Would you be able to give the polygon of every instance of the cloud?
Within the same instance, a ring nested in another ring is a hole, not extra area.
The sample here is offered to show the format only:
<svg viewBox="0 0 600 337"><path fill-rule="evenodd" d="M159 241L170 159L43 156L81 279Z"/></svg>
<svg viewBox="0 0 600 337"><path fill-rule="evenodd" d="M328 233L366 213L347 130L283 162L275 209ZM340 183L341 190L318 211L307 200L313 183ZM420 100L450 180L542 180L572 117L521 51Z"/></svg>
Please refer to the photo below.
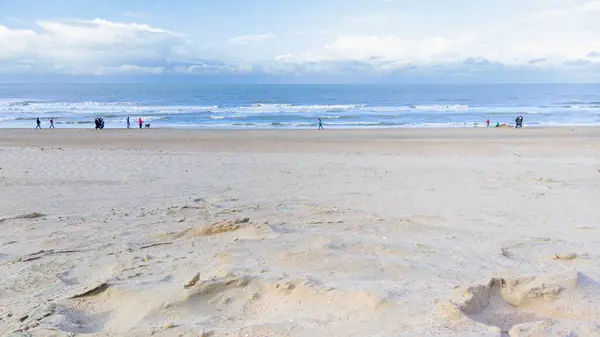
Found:
<svg viewBox="0 0 600 337"><path fill-rule="evenodd" d="M529 61L528 60L528 64L538 64L546 62L548 60L545 58L535 58L537 59L533 59Z"/></svg>
<svg viewBox="0 0 600 337"><path fill-rule="evenodd" d="M582 66L586 66L592 63L593 62L583 59L575 59L577 60L572 60L566 61L562 64L569 66L578 66L576 67Z"/></svg>
<svg viewBox="0 0 600 337"><path fill-rule="evenodd" d="M300 78L306 83L379 83L383 84L404 83L470 83L493 82L525 83L540 82L597 82L600 78L600 63L591 63L586 65L553 67L549 68L523 64L508 64L488 59L484 57L471 57L452 61L425 63L401 62L382 59L333 61L305 62L291 62L287 61L273 62L264 65L262 71L277 77L284 75L291 75L301 83Z"/></svg>
<svg viewBox="0 0 600 337"><path fill-rule="evenodd" d="M597 52L593 51L589 53L586 56L590 58L596 58L600 57L600 52Z"/></svg>
<svg viewBox="0 0 600 337"><path fill-rule="evenodd" d="M147 75L159 75L165 73L165 67L147 67L135 65L122 65L117 67L99 67L94 74L95 75Z"/></svg>
<svg viewBox="0 0 600 337"><path fill-rule="evenodd" d="M549 10L545 10L537 12L531 13L525 16L525 19L532 20L541 19L556 18L561 17L567 14L569 10L561 9L551 9Z"/></svg>
<svg viewBox="0 0 600 337"><path fill-rule="evenodd" d="M343 61L361 61L379 59L394 61L427 63L435 60L440 61L450 58L456 58L452 54L452 50L458 49L470 40L469 36L452 39L439 36L421 39L409 39L394 35L352 35L350 36L342 36L327 44L321 49L295 54L279 55L276 59L294 62Z"/></svg>
<svg viewBox="0 0 600 337"><path fill-rule="evenodd" d="M274 74L293 74L297 76L304 74L329 74L337 76L351 76L359 74L361 79L376 78L385 79L392 75L415 80L428 79L441 82L443 76L453 79L493 81L578 81L598 81L600 77L598 63L589 62L583 58L596 43L587 39L582 40L572 39L566 44L534 40L530 40L525 36L514 44L515 40L504 40L502 45L488 35L437 36L420 38L387 34L385 35L351 35L339 37L321 47L297 53L286 53L275 56L271 64L263 66L266 72Z"/></svg>
<svg viewBox="0 0 600 337"><path fill-rule="evenodd" d="M590 51L600 50L600 40L596 34L573 34L573 26L556 26L558 34L554 34L553 26L535 25L512 27L519 35L505 38L512 31L502 31L495 35L482 29L477 35L462 31L437 33L433 32L385 34L335 35L332 30L318 39L311 38L316 34L306 34L311 43L292 44L293 49L275 49L274 43L260 45L261 56L249 58L246 53L234 53L230 56L215 54L214 50L234 50L234 46L244 46L275 38L275 33L237 36L205 50L188 36L166 29L139 23L115 22L102 19L88 20L41 20L30 29L15 29L0 24L0 71L6 79L6 74L87 76L113 78L112 76L155 78L219 78L245 79L251 82L256 78L286 80L302 79L318 82L334 81L347 82L379 81L386 82L409 80L414 81L496 81L591 80L600 81L600 53ZM292 39L299 40L300 36L294 35ZM278 35L281 41L286 34Z"/></svg>
<svg viewBox="0 0 600 337"><path fill-rule="evenodd" d="M243 63L235 64L231 63L209 62L199 62L192 65L183 65L177 66L173 68L173 72L177 74L190 75L217 75L222 74L235 75L239 75L252 73L254 68L251 64Z"/></svg>
<svg viewBox="0 0 600 337"><path fill-rule="evenodd" d="M275 34L271 33L267 33L267 34L246 35L234 37L229 39L229 43L237 45L245 45L270 39L274 38Z"/></svg>
<svg viewBox="0 0 600 337"><path fill-rule="evenodd" d="M576 6L576 10L587 13L600 12L600 2L599 0L595 0L593 1L589 1L577 7Z"/></svg>
<svg viewBox="0 0 600 337"><path fill-rule="evenodd" d="M217 60L184 35L145 24L116 22L97 18L93 20L40 21L36 22L34 29L12 29L8 26L0 25L0 44L4 45L0 50L0 71L4 74L11 73L34 74L64 74L76 76L90 75L97 76L123 75L123 76L176 74L201 76L208 75L238 75L253 72L253 65L247 63L228 61L224 58ZM272 38L275 34L263 34L235 38L234 42L242 44Z"/></svg>
<svg viewBox="0 0 600 337"><path fill-rule="evenodd" d="M181 35L168 30L153 27L145 24L113 22L101 19L92 20L40 21L36 23L37 29L14 29L0 25L0 43L3 47L0 51L0 65L4 70L12 68L17 70L44 73L66 73L75 75L116 73L131 74L145 73L150 74L162 74L167 63L190 57L196 53L190 41Z"/></svg>
<svg viewBox="0 0 600 337"><path fill-rule="evenodd" d="M572 5L568 7L559 8L544 10L537 12L532 13L526 16L526 19L536 19L559 18L566 17L574 15L582 15L592 14L600 11L600 0L592 0L580 4Z"/></svg>

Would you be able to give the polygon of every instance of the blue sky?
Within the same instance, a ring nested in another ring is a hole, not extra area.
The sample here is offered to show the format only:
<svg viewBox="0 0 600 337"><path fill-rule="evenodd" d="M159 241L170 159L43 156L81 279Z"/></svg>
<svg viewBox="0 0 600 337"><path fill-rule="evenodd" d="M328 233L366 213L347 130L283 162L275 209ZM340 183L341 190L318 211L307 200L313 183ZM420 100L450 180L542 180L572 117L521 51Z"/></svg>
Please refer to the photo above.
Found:
<svg viewBox="0 0 600 337"><path fill-rule="evenodd" d="M171 1L111 0L97 1L75 0L0 0L0 80L37 79L54 79L184 81L308 83L507 82L600 82L600 0L344 0L221 0L175 0Z"/></svg>

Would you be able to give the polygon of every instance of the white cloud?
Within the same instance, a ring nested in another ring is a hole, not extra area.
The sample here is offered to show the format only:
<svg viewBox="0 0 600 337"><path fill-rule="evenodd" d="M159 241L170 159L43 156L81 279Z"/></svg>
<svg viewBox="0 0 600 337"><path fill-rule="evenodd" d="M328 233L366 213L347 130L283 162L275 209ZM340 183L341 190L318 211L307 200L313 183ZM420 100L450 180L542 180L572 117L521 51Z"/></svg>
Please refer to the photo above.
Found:
<svg viewBox="0 0 600 337"><path fill-rule="evenodd" d="M373 15L340 16L336 26L310 26L315 31L270 33L239 36L228 39L222 35L214 38L211 49L201 49L190 37L170 30L139 23L114 22L102 19L86 20L41 20L31 29L14 29L0 24L0 73L98 75L153 75L170 74L195 76L272 74L276 75L329 74L361 74L383 76L401 71L405 74L411 74L436 71L469 73L468 69L500 71L503 66L539 70L575 72L589 70L592 77L599 72L600 31L594 15L600 8L600 0L596 0L538 15L523 21L521 13L499 25L469 27L467 23L459 29L436 28L435 23L419 30L398 28L397 14L389 13ZM419 19L412 15L405 16L406 26ZM240 48L251 45L243 54L239 52ZM218 52L232 54L208 57ZM278 37L273 43L259 43ZM366 23L356 30L357 22ZM353 25L346 25L353 19Z"/></svg>
<svg viewBox="0 0 600 337"><path fill-rule="evenodd" d="M186 66L178 66L174 68L174 72L178 74L193 75L216 75L225 73L226 74L244 74L251 73L253 69L252 65L244 63L236 64L219 64L197 63L197 64Z"/></svg>
<svg viewBox="0 0 600 337"><path fill-rule="evenodd" d="M142 72L151 73L159 73L157 68L181 52L180 48L188 42L181 36L173 32L143 24L113 22L101 19L93 20L49 21L37 21L38 30L24 29L14 29L0 25L0 61L6 69L7 65L19 66L28 65L30 70L49 71L58 71L76 74L93 74L120 71L124 73Z"/></svg>
<svg viewBox="0 0 600 337"><path fill-rule="evenodd" d="M229 39L230 44L243 45L258 42L274 38L276 34L270 33L265 34L246 35L234 37Z"/></svg>
<svg viewBox="0 0 600 337"><path fill-rule="evenodd" d="M572 5L559 8L548 9L537 12L532 13L527 16L526 15L526 19L537 19L560 18L567 17L575 15L583 15L592 14L600 11L600 0L593 0L578 4Z"/></svg>
<svg viewBox="0 0 600 337"><path fill-rule="evenodd" d="M589 13L596 12L600 12L600 1L596 0L594 1L590 1L583 4L576 8L576 10L583 12Z"/></svg>
<svg viewBox="0 0 600 337"><path fill-rule="evenodd" d="M123 65L116 67L100 67L95 71L94 75L120 75L124 74L137 75L144 75L148 74L153 75L159 75L164 73L165 71L164 67L148 67L133 65Z"/></svg>
<svg viewBox="0 0 600 337"><path fill-rule="evenodd" d="M507 48L508 55L513 54L511 55L519 56L519 60L531 58L546 58L556 64L568 60L581 58L585 57L594 49L600 45L600 39L593 41L582 41L576 38L570 41L563 41L560 43L552 43L557 40L550 37L545 38L541 38L538 40L530 40L519 42Z"/></svg>
<svg viewBox="0 0 600 337"><path fill-rule="evenodd" d="M435 61L442 61L456 58L452 51L458 49L463 45L469 42L471 38L467 36L453 39L438 36L420 40L405 38L393 35L357 35L340 37L319 49L296 55L288 54L277 56L276 61L299 62L340 61L367 61L381 59L388 61L414 62L423 63Z"/></svg>

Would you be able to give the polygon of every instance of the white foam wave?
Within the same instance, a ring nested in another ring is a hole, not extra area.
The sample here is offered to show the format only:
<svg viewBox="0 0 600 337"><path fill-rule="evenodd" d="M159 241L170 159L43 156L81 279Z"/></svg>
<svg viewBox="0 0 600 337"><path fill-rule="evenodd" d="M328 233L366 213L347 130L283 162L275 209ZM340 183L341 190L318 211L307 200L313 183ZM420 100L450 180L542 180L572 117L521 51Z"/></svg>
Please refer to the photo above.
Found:
<svg viewBox="0 0 600 337"><path fill-rule="evenodd" d="M174 106L148 105L143 105L133 102L78 102L74 103L56 102L31 102L29 103L21 102L17 104L5 102L0 107L0 113L57 114L95 115L118 114L125 115L154 114L180 114L209 112L213 110L217 110L219 106L198 106L194 105Z"/></svg>
<svg viewBox="0 0 600 337"><path fill-rule="evenodd" d="M409 107L412 109L421 110L436 111L457 110L465 110L469 109L469 105L462 105L456 104L458 105L413 105Z"/></svg>
<svg viewBox="0 0 600 337"><path fill-rule="evenodd" d="M165 118L166 117L154 116L141 116L142 120L144 123L152 121L160 120ZM133 124L138 122L138 121L137 117L136 119L130 119L130 123ZM122 121L125 121L125 119L122 119Z"/></svg>
<svg viewBox="0 0 600 337"><path fill-rule="evenodd" d="M368 107L365 105L356 105L352 104L346 105L304 105L282 104L254 104L249 106L232 107L228 108L222 108L217 111L223 111L223 112L247 114L253 113L257 114L276 113L301 113L334 112L340 112L358 110L363 110Z"/></svg>

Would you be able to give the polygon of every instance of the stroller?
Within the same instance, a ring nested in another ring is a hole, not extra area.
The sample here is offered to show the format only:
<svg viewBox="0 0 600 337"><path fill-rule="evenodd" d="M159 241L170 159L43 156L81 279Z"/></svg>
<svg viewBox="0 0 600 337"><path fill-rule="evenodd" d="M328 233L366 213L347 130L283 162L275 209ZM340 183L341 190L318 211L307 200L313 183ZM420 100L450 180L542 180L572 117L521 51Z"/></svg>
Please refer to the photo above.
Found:
<svg viewBox="0 0 600 337"><path fill-rule="evenodd" d="M523 126L523 118L522 116L518 116L515 121L516 122L516 126L514 127L518 128L522 128Z"/></svg>

